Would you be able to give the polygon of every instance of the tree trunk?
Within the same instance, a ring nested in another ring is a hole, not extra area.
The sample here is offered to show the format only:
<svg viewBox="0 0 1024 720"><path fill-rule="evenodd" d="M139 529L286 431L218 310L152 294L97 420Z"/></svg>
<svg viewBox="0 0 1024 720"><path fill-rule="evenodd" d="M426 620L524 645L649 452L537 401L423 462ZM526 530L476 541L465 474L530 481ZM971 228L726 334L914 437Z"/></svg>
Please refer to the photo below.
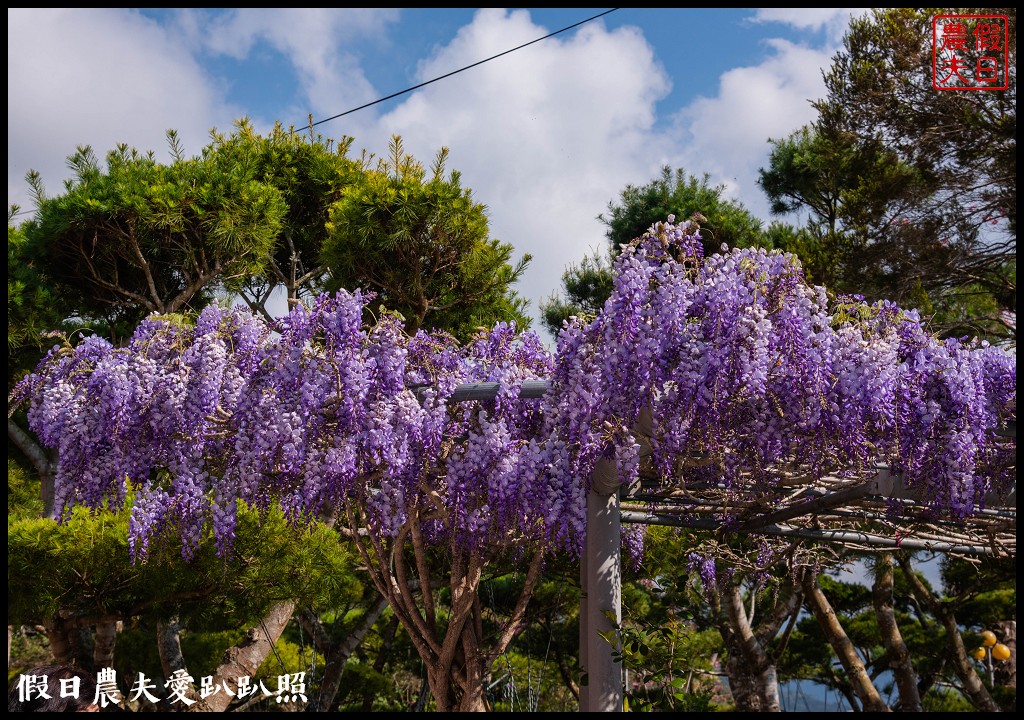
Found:
<svg viewBox="0 0 1024 720"><path fill-rule="evenodd" d="M157 624L157 648L165 683L170 682L175 673L188 675L187 667L182 652L180 644L180 637L181 625L177 616L165 621L160 619ZM182 700L176 697L168 690L164 694L175 711L183 711L195 708L200 698L193 682L189 682L186 690L183 694L186 700Z"/></svg>
<svg viewBox="0 0 1024 720"><path fill-rule="evenodd" d="M981 678L976 673L964 647L960 629L953 612L944 609L939 616L946 630L947 644L947 654L952 657L953 669L962 683L966 694L979 711L988 712L996 712L1001 710L985 686Z"/></svg>
<svg viewBox="0 0 1024 720"><path fill-rule="evenodd" d="M384 539L358 533L366 524L360 508L349 502L345 511L351 537L378 590L388 601L424 663L427 679L437 712L488 710L484 692L484 681L494 660L506 650L526 612L526 607L539 579L544 553L541 548L534 551L522 590L510 616L498 629L496 639L485 650L479 596L479 586L485 559L477 550L465 551L454 542L449 548L450 574L450 604L447 615L447 626L443 628L437 623L431 586L429 560L419 524L429 517L429 513L419 509L413 510L394 539ZM411 568L418 576L412 577L408 560L410 548L412 552ZM430 512L441 509L437 505Z"/></svg>
<svg viewBox="0 0 1024 720"><path fill-rule="evenodd" d="M760 684L757 677L749 673L749 669L742 657L742 651L736 642L726 643L728 654L724 669L728 678L730 692L737 712L759 712L764 711L765 701L760 689Z"/></svg>
<svg viewBox="0 0 1024 720"><path fill-rule="evenodd" d="M97 672L103 669L112 667L116 641L117 621L110 620L98 623L95 628L93 651L93 668Z"/></svg>
<svg viewBox="0 0 1024 720"><path fill-rule="evenodd" d="M903 640L895 617L893 597L894 580L892 558L888 553L882 553L877 557L875 566L876 574L872 590L873 602L882 642L889 657L889 666L893 673L899 693L899 701L895 709L904 712L919 712L923 711L918 688L918 676L911 662L909 650Z"/></svg>
<svg viewBox="0 0 1024 720"><path fill-rule="evenodd" d="M819 586L816 574L807 571L803 581L804 594L808 604L820 627L839 659L845 670L854 691L862 703L865 712L887 712L891 710L884 702L871 680L857 651L842 627L833 609Z"/></svg>
<svg viewBox="0 0 1024 720"><path fill-rule="evenodd" d="M781 706L779 698L777 673L774 663L756 637L743 604L740 582L735 580L721 591L721 600L729 627L730 651L726 666L737 710L748 712L781 712Z"/></svg>
<svg viewBox="0 0 1024 720"><path fill-rule="evenodd" d="M92 667L93 651L93 641L91 629L86 626L78 626L73 624L69 624L68 629L68 636L72 649L73 663L78 667L93 673L96 670Z"/></svg>
<svg viewBox="0 0 1024 720"><path fill-rule="evenodd" d="M60 664L67 664L73 662L74 654L73 648L68 636L68 630L63 620L58 617L55 617L44 623L44 627L48 638L50 651L55 663Z"/></svg>
<svg viewBox="0 0 1024 720"><path fill-rule="evenodd" d="M378 596L376 602L368 609L360 622L343 641L334 645L318 649L325 657L325 674L318 693L310 699L310 704L306 710L310 712L328 712L332 708L337 696L344 667L347 661L388 605L386 599Z"/></svg>
<svg viewBox="0 0 1024 720"><path fill-rule="evenodd" d="M994 701L984 684L975 671L973 664L967 654L953 610L944 603L940 602L924 585L913 568L909 558L901 554L897 556L902 571L916 598L936 616L945 628L947 659L951 662L954 672L962 683L963 691L979 711L990 712L1000 711L998 704Z"/></svg>
<svg viewBox="0 0 1024 720"><path fill-rule="evenodd" d="M271 651L290 620L296 604L293 600L275 604L259 624L250 629L242 642L226 651L213 677L213 685L223 687L228 682L232 688L237 687L239 678L246 676L253 676ZM233 697L222 691L211 695L190 707L190 711L221 712L226 710Z"/></svg>
<svg viewBox="0 0 1024 720"><path fill-rule="evenodd" d="M449 622L436 655L427 661L428 679L438 712L467 711L485 710L482 706L482 687L473 688L474 679L479 686L483 678L475 666L480 662L480 639L474 636L474 623L470 622L474 608L482 572L482 559L476 551L466 552L456 551L453 558L451 580L451 612ZM420 586L428 585L429 579Z"/></svg>
<svg viewBox="0 0 1024 720"><path fill-rule="evenodd" d="M996 626L997 633L1002 643L1010 649L1010 657L1005 661L997 663L995 670L996 680L999 685L1015 689L1016 685L1016 620L998 622ZM1015 699L1014 706L1010 711L1015 711Z"/></svg>
<svg viewBox="0 0 1024 720"><path fill-rule="evenodd" d="M157 648L163 674L166 680L175 672L186 668L180 645L180 622L175 616L167 621L161 620L157 622Z"/></svg>
<svg viewBox="0 0 1024 720"><path fill-rule="evenodd" d="M54 484L56 471L55 464L45 450L33 440L29 434L15 423L13 419L9 418L8 423L9 439L32 463L39 475L41 484L40 491L40 497L44 505L43 517L56 518L55 495L55 488Z"/></svg>

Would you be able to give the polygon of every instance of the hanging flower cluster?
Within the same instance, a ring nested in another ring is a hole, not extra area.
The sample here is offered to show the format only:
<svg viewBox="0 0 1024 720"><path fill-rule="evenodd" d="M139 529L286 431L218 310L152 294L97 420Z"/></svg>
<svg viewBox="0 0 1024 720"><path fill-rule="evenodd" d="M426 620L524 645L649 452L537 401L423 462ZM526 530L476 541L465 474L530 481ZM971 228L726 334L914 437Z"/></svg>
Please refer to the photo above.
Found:
<svg viewBox="0 0 1024 720"><path fill-rule="evenodd" d="M855 296L830 300L824 288L806 284L799 261L791 254L754 248L729 250L703 259L699 235L669 219L623 249L616 262L614 291L598 317L587 326L570 325L562 330L546 416L550 440L563 439L573 448L567 467L587 478L597 457L613 457L626 484L636 480L638 462L622 455L640 450L629 438L643 408L649 409L653 423L653 462L662 477L717 483L754 498L777 482L782 473L797 470L810 477L831 473L856 473L886 462L942 516L964 517L981 506L986 493L999 490L1000 464L995 458L1006 451L995 432L1015 414L1016 352L973 342L938 340L926 332L917 313L886 302L867 304Z"/></svg>
<svg viewBox="0 0 1024 720"><path fill-rule="evenodd" d="M625 248L616 261L614 293L593 323L566 325L553 356L536 335L502 324L463 347L442 332L406 337L399 321L389 315L369 327L363 322L366 296L342 292L296 308L273 328L244 309L206 308L193 327L157 315L142 323L123 349L91 337L72 350L56 348L11 395L11 406L29 402L29 422L44 444L58 451L57 505L123 503L128 486L135 491L130 544L135 557L144 557L152 538L171 526L182 534L186 556L194 552L204 531L212 531L223 551L231 545L238 501L263 506L278 500L293 520L326 515L348 501L363 509L371 534L394 536L414 511L425 518L424 538L476 546L524 538L578 551L585 533L585 491L597 461L607 458L627 484L639 474L641 445L633 432L642 410L651 412L654 467L666 478L682 472L742 490L773 482L782 467L822 473L886 462L904 474L908 485L925 487L936 511L961 517L976 509L1000 472L993 432L1007 417L1015 417L1015 354L998 348L932 338L914 313L849 297L830 302L823 288L809 286L794 256L752 248L703 257L698 233L671 217ZM497 382L502 388L494 401L451 403L451 396L460 383ZM522 382L549 378L552 387L543 399L519 399Z"/></svg>
<svg viewBox="0 0 1024 720"><path fill-rule="evenodd" d="M144 322L124 349L92 337L73 350L56 347L11 398L30 399L29 422L43 443L58 450L59 463L55 483L59 508L124 501L127 486L135 490L129 539L134 557L144 557L152 537L170 526L181 532L186 558L196 551L204 529L210 528L223 551L231 545L239 500L262 508L277 500L293 520L325 515L348 499L361 504L373 532L394 535L415 507L431 508L440 501L442 513L432 529L437 540L451 531L471 543L492 542L504 527L528 531L543 518L540 502L520 476L522 450L528 449L539 424L539 401L518 400L520 383L550 374L552 357L536 336L502 325L464 348L444 334L405 336L399 321L389 315L369 328L363 322L365 299L357 292L319 297L310 308L299 306L273 328L246 310L208 307L193 327L157 315ZM449 406L447 399L459 384L472 382L501 382L502 392L486 409L475 403Z"/></svg>

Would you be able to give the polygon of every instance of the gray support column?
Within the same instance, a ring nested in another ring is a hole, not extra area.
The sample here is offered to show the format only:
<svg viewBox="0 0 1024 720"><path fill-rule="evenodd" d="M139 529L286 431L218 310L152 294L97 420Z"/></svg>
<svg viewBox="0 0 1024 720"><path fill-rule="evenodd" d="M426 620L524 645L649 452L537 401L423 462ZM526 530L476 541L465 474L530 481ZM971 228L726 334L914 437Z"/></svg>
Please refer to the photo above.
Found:
<svg viewBox="0 0 1024 720"><path fill-rule="evenodd" d="M618 643L620 638L612 633L621 622L621 513L619 493L621 485L613 460L603 459L596 462L587 496L587 529L581 562L580 665L589 682L580 688L580 710L584 712L619 712L623 710L625 678L621 662L613 659L613 653L621 649L598 634L604 633ZM653 433L652 417L648 408L643 408L632 431L640 446L640 459L648 458L653 450L649 440Z"/></svg>
<svg viewBox="0 0 1024 720"><path fill-rule="evenodd" d="M587 685L581 687L580 710L596 712L615 712L623 710L623 678L621 662L613 659L613 653L620 649L598 634L605 633L617 640L617 636L611 635L621 621L620 505L618 495L618 485L614 464L609 461L601 461L595 471L587 497L587 531L583 558L581 562L581 666L587 677Z"/></svg>
<svg viewBox="0 0 1024 720"><path fill-rule="evenodd" d="M581 673L581 684L579 690L579 712L587 712L591 711L589 685L583 685L583 677L587 676L589 666L588 662L590 629L588 619L588 610L589 606L588 599L588 552L589 546L585 538L583 553L580 559L580 590L579 637L579 652L578 656Z"/></svg>

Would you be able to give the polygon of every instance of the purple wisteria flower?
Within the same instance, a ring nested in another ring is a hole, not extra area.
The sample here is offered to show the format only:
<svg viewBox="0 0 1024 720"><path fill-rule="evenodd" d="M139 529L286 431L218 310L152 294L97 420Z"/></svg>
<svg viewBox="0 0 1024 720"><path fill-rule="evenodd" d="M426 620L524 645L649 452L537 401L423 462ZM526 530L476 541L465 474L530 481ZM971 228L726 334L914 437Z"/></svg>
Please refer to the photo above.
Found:
<svg viewBox="0 0 1024 720"><path fill-rule="evenodd" d="M124 348L90 337L74 348L55 349L10 395L11 407L27 402L29 423L44 445L58 451L56 492L59 508L134 498L130 539L133 556L143 557L159 533L174 527L182 536L187 557L210 532L223 553L231 548L239 502L264 507L278 501L293 521L329 516L347 502L359 508L371 532L393 538L413 516L423 517L427 542L456 542L478 548L527 540L578 552L585 533L585 495L597 461L611 460L622 483L633 484L641 468L637 419L649 412L653 468L666 479L686 471L695 480L722 481L736 495L755 494L778 481L778 468L798 466L821 474L887 463L924 492L935 513L964 518L1005 480L1005 445L996 443L996 430L1015 415L1016 352L977 343L933 338L914 312L849 296L831 299L823 288L808 285L796 257L777 251L734 249L704 258L700 234L669 219L624 248L614 263L614 291L593 322L566 324L553 355L536 335L501 323L462 347L444 332L407 335L398 320L388 315L371 326L362 321L369 295L342 291L297 307L272 328L246 309L207 308L193 326L156 315L142 323ZM498 382L495 400L454 403L450 398L460 383ZM523 382L547 378L552 388L541 400L518 397ZM641 554L640 535L628 533L629 544ZM709 581L715 568L694 560Z"/></svg>

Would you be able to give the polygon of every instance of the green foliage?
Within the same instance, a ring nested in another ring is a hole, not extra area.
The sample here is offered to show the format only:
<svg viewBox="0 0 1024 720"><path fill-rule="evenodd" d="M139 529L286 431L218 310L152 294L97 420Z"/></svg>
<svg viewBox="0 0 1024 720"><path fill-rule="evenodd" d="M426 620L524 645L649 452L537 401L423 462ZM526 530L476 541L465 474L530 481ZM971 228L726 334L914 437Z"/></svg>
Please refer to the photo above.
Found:
<svg viewBox="0 0 1024 720"><path fill-rule="evenodd" d="M259 181L254 162L207 148L201 157L187 159L177 156L170 165L157 164L152 153L144 154L123 144L107 154L103 168L90 147L82 146L67 160L75 175L65 183L65 193L48 199L37 174L29 173L38 205L36 216L23 225L33 262L55 287L79 293L73 315L133 325L148 312L174 312L184 307L200 308L217 288L235 289L242 277L263 272L278 234L286 208L278 190ZM173 149L177 145L174 131L167 133Z"/></svg>
<svg viewBox="0 0 1024 720"><path fill-rule="evenodd" d="M119 678L134 679L140 673L162 685L163 672L155 641L157 627L154 618L137 619L119 633L113 664ZM186 628L181 630L179 637L183 656L188 664L188 670L198 689L201 678L214 675L226 650L242 641L246 637L243 629L197 631ZM307 698L312 690L311 679L313 671L323 668L324 660L308 643L282 637L276 641L273 649L252 677L253 685L262 682L273 693L278 689L277 679L279 675L305 672ZM270 700L270 708L276 705L275 700Z"/></svg>
<svg viewBox="0 0 1024 720"><path fill-rule="evenodd" d="M822 590L826 594L833 609L838 613L851 614L872 606L872 597L870 588L860 583L845 582L835 579L828 575L822 575L819 579L819 584Z"/></svg>
<svg viewBox="0 0 1024 720"><path fill-rule="evenodd" d="M772 213L778 215L809 211L808 225L794 238L777 227L772 231L782 234L780 246L799 255L809 275L819 283L839 292L862 292L866 274L859 270L864 264L863 253L877 233L877 221L885 216L886 204L894 198L912 198L920 181L913 169L901 162L896 155L876 142L857 145L850 133L829 134L805 125L785 139L769 141L772 146L768 167L760 170L758 182L770 200Z"/></svg>
<svg viewBox="0 0 1024 720"><path fill-rule="evenodd" d="M28 241L23 231L8 224L8 389L12 387L25 374L33 369L48 345L46 333L60 326L65 317L61 310L62 298L50 287L46 285L28 255Z"/></svg>
<svg viewBox="0 0 1024 720"><path fill-rule="evenodd" d="M43 511L43 506L40 496L39 480L34 473L18 460L20 454L9 442L8 463L8 525L17 520L40 517Z"/></svg>
<svg viewBox="0 0 1024 720"><path fill-rule="evenodd" d="M163 678L163 672L157 648L157 623L154 617L137 617L125 625L117 637L113 665L118 677L123 679L136 678L140 672L150 679ZM214 673L226 649L244 638L244 630L236 629L219 631L193 632L185 627L179 635L183 656L186 660L189 673L195 678L195 684L198 688L200 678Z"/></svg>
<svg viewBox="0 0 1024 720"><path fill-rule="evenodd" d="M364 591L352 575L353 559L343 550L334 531L318 524L306 529L289 526L277 508L263 515L247 508L239 512L235 552L230 558L218 559L212 538L204 538L194 563L183 562L180 545L170 535L153 549L145 563L130 564L127 539L130 506L116 512L76 508L62 525L48 519L27 519L8 524L9 619L12 624L37 624L60 612L64 617L165 618L177 615L195 630L222 628L225 622L239 627L257 622L274 602L296 598L312 604L327 604Z"/></svg>
<svg viewBox="0 0 1024 720"><path fill-rule="evenodd" d="M941 564L941 575L947 594L958 598L957 619L963 626L981 629L995 629L1001 622L1016 618L1016 564L1013 558L988 558L982 563L971 563L957 558L944 558Z"/></svg>
<svg viewBox="0 0 1024 720"><path fill-rule="evenodd" d="M828 236L823 230L820 224L812 223L799 227L776 220L771 222L765 230L766 245L796 255L800 260L803 273L808 282L829 287L837 287L838 277L843 266L841 259L850 255L841 235Z"/></svg>
<svg viewBox="0 0 1024 720"><path fill-rule="evenodd" d="M695 213L704 217L699 221L705 253L709 254L720 251L721 245L740 248L763 245L764 241L761 224L741 203L725 197L726 187L722 185L711 186L709 173L701 176L690 175L682 169L672 170L665 165L660 176L642 187L628 185L621 193L618 203L609 202L607 215L598 216L608 226L607 237L613 258L618 252L619 246L641 236L654 222L666 219L671 213L681 220L693 217Z"/></svg>
<svg viewBox="0 0 1024 720"><path fill-rule="evenodd" d="M932 688L921 697L924 712L974 712L975 709L962 693L950 688Z"/></svg>
<svg viewBox="0 0 1024 720"><path fill-rule="evenodd" d="M212 537L203 538L197 558L187 564L181 557L181 545L173 531L158 539L145 563L129 564L127 538L130 503L120 511L75 509L63 525L48 519L22 519L9 523L8 550L9 584L9 621L14 625L37 625L58 614L71 622L93 623L103 618L125 621L115 649L114 666L120 677L133 678L141 671L153 679L163 676L156 647L157 621L177 617L182 621L180 640L190 673L196 678L213 674L227 649L244 638L246 628L258 623L274 603L293 598L313 607L331 607L360 600L367 590L354 571L355 556L347 553L336 532L317 522L308 528L290 525L276 506L264 513L245 507L240 509L234 552L229 558L218 558ZM312 684L312 671L324 663L301 634L281 637L257 674L275 692L277 675L307 671L307 688ZM14 663L23 667L34 657L29 648L15 656Z"/></svg>
<svg viewBox="0 0 1024 720"><path fill-rule="evenodd" d="M216 135L209 151L254 167L254 176L262 183L277 190L287 207L269 261L260 273L243 278L242 296L254 307L268 314L266 302L275 287L284 286L290 299L297 299L322 290L326 269L318 264L318 258L323 244L329 235L327 226L330 208L350 185L360 182L364 173L358 161L347 158L353 139L344 135L337 143L312 132L300 133L293 129L285 130L278 122L266 136L257 134L247 120L240 120L230 137Z"/></svg>
<svg viewBox="0 0 1024 720"><path fill-rule="evenodd" d="M475 202L456 171L444 177L447 148L440 152L429 176L421 164L403 153L400 138L393 138L391 158L370 169L368 158L347 158L353 139L345 135L339 142L277 125L263 137L243 117L228 136L215 132L198 157L185 158L174 130L168 132L172 161L166 165L123 144L109 153L103 166L89 146L81 146L67 161L75 173L59 196L47 197L38 173L28 175L38 207L32 219L9 231L9 347L39 349L40 335L72 317L118 343L149 312L199 311L218 294L237 293L255 310L271 318L267 303L276 288L284 287L290 304L326 289L361 287L379 293L382 303L407 319L410 333L422 326L449 330L462 339L499 321L514 321L522 328L528 327L527 302L512 289L531 257L512 262L514 247L489 237L485 205Z"/></svg>
<svg viewBox="0 0 1024 720"><path fill-rule="evenodd" d="M995 14L1008 16L1010 42L1003 60L1015 68L1015 9L954 9L888 8L854 19L825 77L827 96L814 104L819 114L813 124L782 140L774 140L769 169L761 169L761 183L776 213L810 211L808 227L818 236L834 266L828 274L819 262L811 273L838 291L862 293L868 300L888 299L928 314L936 331L949 336L976 335L995 340L1015 340L1016 155L1015 72L1011 72L1009 90L974 92L936 92L932 86L932 18L938 14L978 15Z"/></svg>
<svg viewBox="0 0 1024 720"><path fill-rule="evenodd" d="M373 663L352 659L345 666L341 685L355 689L348 694L349 704L340 706L337 710L356 712L364 708L364 699L370 699L372 712L396 712L408 710L411 699L397 692L397 684L392 676L375 669ZM414 696L411 701L415 701Z"/></svg>
<svg viewBox="0 0 1024 720"><path fill-rule="evenodd" d="M714 701L716 693L715 683L711 681L710 650L722 643L719 634L714 630L697 631L694 625L685 619L685 613L679 614L672 612L667 624L652 623L641 614L630 613L619 630L622 646L619 656L631 675L626 694L629 709L640 711L708 712L719 709Z"/></svg>
<svg viewBox="0 0 1024 720"><path fill-rule="evenodd" d="M9 687L16 679L18 675L32 668L52 663L53 659L45 633L39 628L23 626L13 626L11 630L10 644L9 648L8 683Z"/></svg>
<svg viewBox="0 0 1024 720"><path fill-rule="evenodd" d="M342 672L339 689L332 709L341 712L397 712L408 711L415 706L425 682L425 668L407 633L402 629L390 608L386 609L346 663ZM362 609L356 612L342 613L330 627L334 639L341 640L346 635L349 622L356 623L362 619ZM424 700L429 708L432 703L426 691ZM331 618L329 612L323 615L325 623ZM323 673L316 673L318 682Z"/></svg>
<svg viewBox="0 0 1024 720"><path fill-rule="evenodd" d="M487 697L494 712L574 712L577 708L577 700L562 681L557 664L550 653L537 655L511 650L496 660L492 669Z"/></svg>
<svg viewBox="0 0 1024 720"><path fill-rule="evenodd" d="M275 692L277 688L276 679L279 675L306 672L307 698L310 690L310 679L312 671L324 668L324 659L307 642L302 643L283 637L275 643L274 649L263 662L254 677L258 679L264 679L269 689Z"/></svg>
<svg viewBox="0 0 1024 720"><path fill-rule="evenodd" d="M622 591L622 621L618 630L622 646L622 660L630 675L626 694L630 710L638 711L720 711L724 709L721 683L712 660L723 656L723 639L715 626L706 599L697 589L700 580L686 571L686 556L694 546L693 536L675 529L653 526L646 529L643 565L624 572Z"/></svg>
<svg viewBox="0 0 1024 720"><path fill-rule="evenodd" d="M851 229L865 229L885 208L885 198L905 196L919 179L913 168L901 162L897 155L877 142L857 144L851 134L827 133L810 126L804 126L784 139L768 140L772 147L768 167L760 170L758 183L769 198L772 214L780 215L808 209L827 234L834 235L843 224Z"/></svg>
<svg viewBox="0 0 1024 720"><path fill-rule="evenodd" d="M578 265L570 265L563 273L561 293L554 293L541 303L540 309L544 326L556 337L565 321L573 315L585 320L599 312L612 290L612 263L621 246L643 235L654 222L666 220L670 213L680 219L697 218L701 231L705 253L718 252L723 244L731 247L770 246L760 222L741 203L725 198L725 185L711 186L708 173L701 176L689 175L682 169L672 170L667 166L662 168L661 175L644 186L626 185L617 201L609 201L607 214L597 216L606 226L607 248L584 258Z"/></svg>
<svg viewBox="0 0 1024 720"><path fill-rule="evenodd" d="M407 332L432 328L445 329L465 340L481 325L489 327L497 321L515 321L520 328L528 326L524 301L511 289L531 259L528 255L511 265L513 246L490 238L485 206L474 201L469 190L462 187L459 172L444 176L448 149L440 150L429 175L423 165L404 152L400 137L392 138L389 160L381 160L376 168L366 172L363 181L346 189L340 201L331 206L329 226L330 236L323 246L322 259L332 272L327 289L354 288L375 291L383 305L405 317Z"/></svg>
<svg viewBox="0 0 1024 720"><path fill-rule="evenodd" d="M613 287L613 278L609 259L596 251L594 254L583 258L578 265L571 265L562 273L562 296L554 293L541 304L542 319L545 326L555 335L563 323L572 316L577 316L584 322L589 322L600 312L604 302L611 294Z"/></svg>
<svg viewBox="0 0 1024 720"><path fill-rule="evenodd" d="M988 689L993 699L999 707L1008 710L1015 710L1016 706L1016 688L1008 685L996 685Z"/></svg>

